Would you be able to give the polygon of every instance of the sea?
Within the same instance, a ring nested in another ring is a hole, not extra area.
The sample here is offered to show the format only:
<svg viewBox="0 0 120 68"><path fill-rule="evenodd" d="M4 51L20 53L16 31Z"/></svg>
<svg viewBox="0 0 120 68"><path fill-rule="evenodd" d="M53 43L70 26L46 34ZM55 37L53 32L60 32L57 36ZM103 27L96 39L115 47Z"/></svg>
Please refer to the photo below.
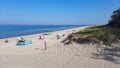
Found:
<svg viewBox="0 0 120 68"><path fill-rule="evenodd" d="M3 38L14 37L26 35L37 34L41 33L50 32L61 30L73 28L84 26L87 26L85 25L0 25L0 39Z"/></svg>

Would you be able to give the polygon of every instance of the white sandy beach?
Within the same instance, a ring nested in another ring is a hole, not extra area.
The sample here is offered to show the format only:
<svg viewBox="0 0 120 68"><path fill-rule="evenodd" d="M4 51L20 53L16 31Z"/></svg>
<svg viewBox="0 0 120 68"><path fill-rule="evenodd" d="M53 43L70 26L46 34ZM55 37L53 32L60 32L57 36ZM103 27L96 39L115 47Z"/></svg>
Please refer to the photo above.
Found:
<svg viewBox="0 0 120 68"><path fill-rule="evenodd" d="M33 42L33 44L24 46L16 46L17 38L17 37L8 38L0 39L0 68L120 68L120 64L119 63L115 63L104 59L99 59L91 58L92 56L93 58L92 53L97 53L97 49L95 45L87 44L75 44L75 43L68 45L63 45L63 43L61 43L62 40L66 38L68 34L72 33L73 30L77 31L76 32L85 28L87 27L80 27L78 28L70 29L58 31L53 32L51 36L45 36L45 40L47 44L47 50L44 50L44 44L43 40L39 40L39 35L41 34L36 34L32 35L22 36L23 37L27 40L32 40ZM65 37L62 37L60 39L56 39L56 34L60 35L61 37L64 34L65 34ZM7 43L3 42L7 39L9 42Z"/></svg>

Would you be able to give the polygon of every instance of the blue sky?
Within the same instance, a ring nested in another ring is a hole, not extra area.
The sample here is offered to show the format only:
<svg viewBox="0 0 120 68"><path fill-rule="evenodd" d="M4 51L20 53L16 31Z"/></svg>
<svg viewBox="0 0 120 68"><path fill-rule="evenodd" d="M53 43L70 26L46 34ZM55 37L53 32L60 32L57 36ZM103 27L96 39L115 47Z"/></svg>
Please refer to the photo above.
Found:
<svg viewBox="0 0 120 68"><path fill-rule="evenodd" d="M36 25L38 24L50 25L48 24L55 25L76 25L93 24L106 24L110 18L110 15L111 17L113 11L119 8L120 8L120 0L0 0L0 24L32 24Z"/></svg>

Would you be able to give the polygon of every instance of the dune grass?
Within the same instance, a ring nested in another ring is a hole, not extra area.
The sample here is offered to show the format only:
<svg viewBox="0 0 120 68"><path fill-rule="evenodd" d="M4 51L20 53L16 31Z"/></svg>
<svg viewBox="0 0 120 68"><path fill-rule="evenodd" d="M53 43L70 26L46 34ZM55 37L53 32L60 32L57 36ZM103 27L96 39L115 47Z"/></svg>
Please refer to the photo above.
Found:
<svg viewBox="0 0 120 68"><path fill-rule="evenodd" d="M120 38L120 29L107 27L106 25L100 25L102 26L97 26L89 27L83 30L76 33L71 34L72 36L73 37L69 38L71 40L78 43L94 43L98 44L101 43L105 45L110 45L114 44L118 42Z"/></svg>

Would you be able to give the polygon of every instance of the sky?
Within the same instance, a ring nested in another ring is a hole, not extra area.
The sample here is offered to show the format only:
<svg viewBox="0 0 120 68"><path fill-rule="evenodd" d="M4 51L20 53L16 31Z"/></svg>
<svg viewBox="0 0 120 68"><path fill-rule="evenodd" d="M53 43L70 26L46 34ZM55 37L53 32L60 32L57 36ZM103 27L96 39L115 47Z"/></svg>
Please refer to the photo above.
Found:
<svg viewBox="0 0 120 68"><path fill-rule="evenodd" d="M106 24L110 18L110 15L111 17L113 11L119 8L120 8L120 0L0 0L0 24L17 24L34 25L81 25L96 24Z"/></svg>

